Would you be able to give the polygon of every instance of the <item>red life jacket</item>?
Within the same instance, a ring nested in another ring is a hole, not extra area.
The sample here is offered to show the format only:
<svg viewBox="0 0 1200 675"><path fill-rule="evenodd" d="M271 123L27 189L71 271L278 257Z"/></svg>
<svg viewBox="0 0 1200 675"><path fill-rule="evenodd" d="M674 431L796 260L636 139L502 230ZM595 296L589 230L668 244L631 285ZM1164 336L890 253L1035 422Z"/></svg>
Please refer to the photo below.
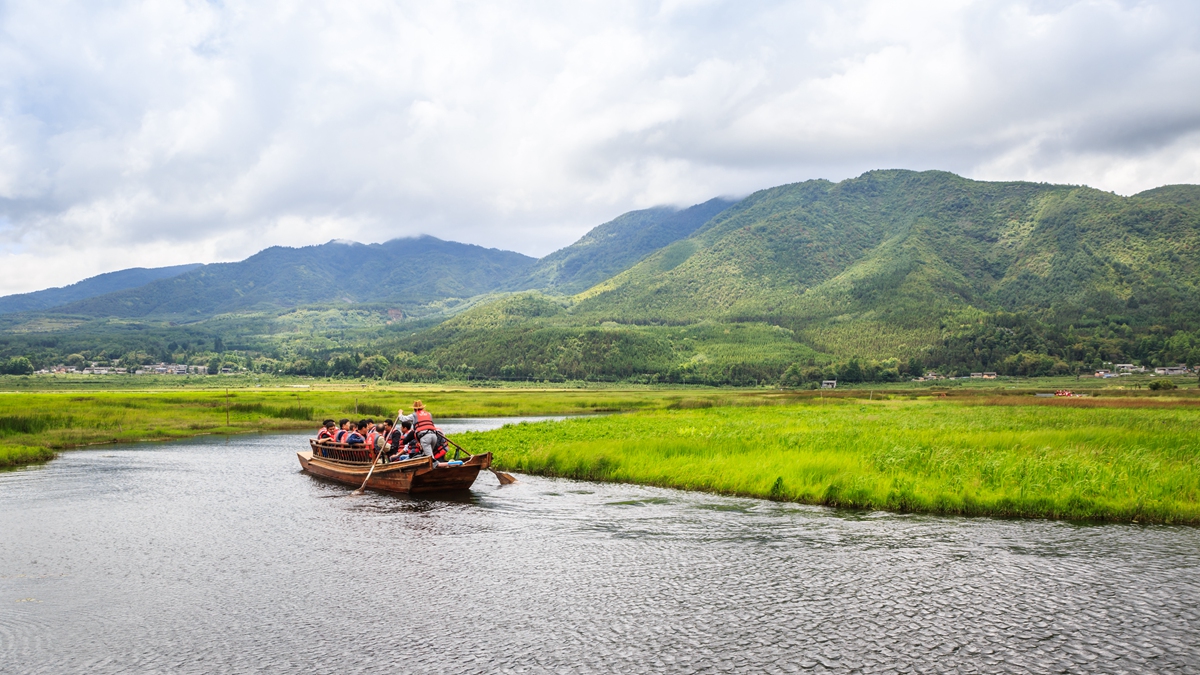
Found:
<svg viewBox="0 0 1200 675"><path fill-rule="evenodd" d="M366 434L365 448L373 450L376 444L376 439L378 435L373 429Z"/></svg>
<svg viewBox="0 0 1200 675"><path fill-rule="evenodd" d="M415 420L414 431L418 433L425 431L435 431L436 427L433 422L432 417L425 409L417 410L413 413Z"/></svg>
<svg viewBox="0 0 1200 675"><path fill-rule="evenodd" d="M331 438L332 435L326 427L321 427L317 435L317 440L323 440L327 438Z"/></svg>
<svg viewBox="0 0 1200 675"><path fill-rule="evenodd" d="M346 430L338 430L334 438L335 442L342 442L344 438L349 432Z"/></svg>

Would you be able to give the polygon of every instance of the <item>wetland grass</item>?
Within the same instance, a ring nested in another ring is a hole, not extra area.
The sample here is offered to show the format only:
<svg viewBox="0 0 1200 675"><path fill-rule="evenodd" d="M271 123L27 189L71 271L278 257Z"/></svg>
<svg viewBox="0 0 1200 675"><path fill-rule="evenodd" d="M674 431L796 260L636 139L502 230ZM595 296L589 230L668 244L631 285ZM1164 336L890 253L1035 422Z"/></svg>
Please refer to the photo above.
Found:
<svg viewBox="0 0 1200 675"><path fill-rule="evenodd" d="M53 455L52 451L107 443L178 439L197 435L313 429L321 418L382 418L393 415L398 407L409 408L414 398L421 398L437 417L490 417L573 414L669 408L692 404L696 400L757 406L781 400L779 392L763 391L730 392L726 391L584 390L484 390L466 389L368 390L361 386L297 391L250 388L230 389L170 389L158 391L88 391L0 392L0 448L26 448L6 452L8 466L40 461ZM30 453L27 448L43 448L43 454Z"/></svg>
<svg viewBox="0 0 1200 675"><path fill-rule="evenodd" d="M1125 407L1033 402L1024 405L922 401L826 401L821 403L751 408L720 407L654 411L545 424L523 424L463 437L462 442L475 451L493 451L501 468L536 474L656 485L858 509L971 515L1200 524L1200 410L1191 405L1173 406L1164 400L1150 406L1135 400Z"/></svg>
<svg viewBox="0 0 1200 675"><path fill-rule="evenodd" d="M55 452L47 448L11 445L0 445L0 469L10 468L48 461L56 456Z"/></svg>
<svg viewBox="0 0 1200 675"><path fill-rule="evenodd" d="M945 399L891 391L885 398L865 392L784 392L769 390L600 390L460 389L368 390L351 388L296 391L259 389L198 390L0 393L0 467L47 460L56 450L104 443L171 439L199 435L314 428L323 417L384 416L419 396L438 417L486 417L621 412L625 414L542 424L525 424L458 439L474 451L494 450L501 468L548 475L649 484L851 508L961 514L1200 524L1199 405L1196 396L1148 396L1140 392L1100 398L1059 400L984 391Z"/></svg>

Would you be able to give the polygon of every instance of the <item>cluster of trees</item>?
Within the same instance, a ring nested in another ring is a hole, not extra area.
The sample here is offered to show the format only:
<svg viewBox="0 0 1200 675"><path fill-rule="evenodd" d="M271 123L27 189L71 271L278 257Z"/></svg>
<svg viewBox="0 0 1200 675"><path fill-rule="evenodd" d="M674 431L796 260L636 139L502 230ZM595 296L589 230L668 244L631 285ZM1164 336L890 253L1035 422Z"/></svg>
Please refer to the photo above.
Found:
<svg viewBox="0 0 1200 675"><path fill-rule="evenodd" d="M79 368L95 363L102 366L132 367L160 362L204 365L227 350L221 337L197 334L188 329L156 331L138 329L123 333L110 330L61 335L40 335L34 334L0 335L0 365L7 359L20 357L28 360L34 369L49 368L62 364Z"/></svg>
<svg viewBox="0 0 1200 675"><path fill-rule="evenodd" d="M1083 319L1072 325L1062 326L1020 314L998 313L980 321L969 329L951 333L929 351L925 359L930 365L947 371L966 372L990 370L1007 375L1039 376L1082 372L1103 367L1107 363L1129 363L1150 367L1179 364L1200 365L1200 329L1154 325L1140 329L1123 316L1112 316L1101 319Z"/></svg>
<svg viewBox="0 0 1200 675"><path fill-rule="evenodd" d="M822 380L836 380L842 383L882 382L895 382L924 374L924 366L921 360L916 358L905 361L894 359L879 360L859 359L852 358L844 361L822 364L810 360L805 363L793 363L780 377L780 385L786 388L815 388Z"/></svg>
<svg viewBox="0 0 1200 675"><path fill-rule="evenodd" d="M780 385L786 388L812 388L824 380L837 380L841 383L882 382L892 382L908 380L928 373L924 360L913 358L906 361L895 359L876 360L862 359L853 359L825 364L797 363L789 367L780 378ZM985 369L1002 375L1021 376L1040 376L1070 374L1075 371L1065 362L1043 354L1022 352L1006 357L994 368ZM949 368L937 367L937 373L947 376L961 376L981 371L958 367Z"/></svg>
<svg viewBox="0 0 1200 675"><path fill-rule="evenodd" d="M0 374L25 374L61 363L81 368L91 364L132 368L161 361L206 366L211 374L223 371L425 382L470 379L561 381L570 380L746 386L777 384L787 387L818 387L821 380L836 379L843 383L905 381L931 370L951 376L983 371L1027 377L1081 373L1123 361L1148 367L1200 363L1200 329L1181 321L1146 327L1117 314L1101 318L1081 316L1064 327L1051 318L1004 312L983 316L964 326L943 326L943 339L911 358L849 358L834 361L792 340L791 331L762 323L706 323L653 326L604 325L578 326L532 322L514 309L482 330L457 330L446 339L430 340L431 331L401 338L393 332L380 335L273 339L268 335L256 343L240 340L231 350L222 338L181 334L174 337L134 334L127 342L104 337L98 347L82 348L77 339L31 338L0 340Z"/></svg>
<svg viewBox="0 0 1200 675"><path fill-rule="evenodd" d="M35 369L31 361L22 355L4 360L0 360L0 374L15 375L25 375L32 374Z"/></svg>
<svg viewBox="0 0 1200 675"><path fill-rule="evenodd" d="M277 362L275 373L319 377L346 377L372 379L384 379L396 381L434 381L446 377L436 366L431 368L427 360L408 352L400 351L389 358L378 352L346 352L330 354L311 354L295 358L286 362Z"/></svg>

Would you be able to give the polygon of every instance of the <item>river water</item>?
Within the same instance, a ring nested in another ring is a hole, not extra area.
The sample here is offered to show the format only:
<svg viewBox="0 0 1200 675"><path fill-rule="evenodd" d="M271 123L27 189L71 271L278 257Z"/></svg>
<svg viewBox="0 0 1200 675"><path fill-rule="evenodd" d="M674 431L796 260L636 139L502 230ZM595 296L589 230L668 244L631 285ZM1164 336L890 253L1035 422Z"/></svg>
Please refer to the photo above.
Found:
<svg viewBox="0 0 1200 675"><path fill-rule="evenodd" d="M456 499L415 499L377 494L349 498L350 489L300 473L294 452L305 447L303 435L259 435L122 446L72 453L41 467L0 473L0 673L396 673L1035 672L1200 672L1200 529L858 513L659 489L526 477L505 488L485 472L469 495Z"/></svg>

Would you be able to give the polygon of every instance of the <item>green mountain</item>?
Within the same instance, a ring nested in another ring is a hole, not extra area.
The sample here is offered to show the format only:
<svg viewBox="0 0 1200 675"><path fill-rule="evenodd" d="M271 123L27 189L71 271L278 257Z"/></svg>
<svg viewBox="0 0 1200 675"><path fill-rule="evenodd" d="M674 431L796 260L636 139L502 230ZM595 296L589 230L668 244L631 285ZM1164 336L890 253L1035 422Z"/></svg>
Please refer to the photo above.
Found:
<svg viewBox="0 0 1200 675"><path fill-rule="evenodd" d="M991 370L1016 375L1080 372L1109 362L1148 365L1200 362L1200 186L1172 185L1125 197L1081 186L972 181L949 172L875 171L838 183L816 180L762 190L732 205L716 200L681 211L658 209L634 212L598 227L577 243L539 261L512 253L425 238L369 246L336 243L302 249L270 248L240 263L205 266L176 277L38 313L0 318L0 359L22 356L41 366L74 352L87 359L232 359L248 368L315 375L356 374L406 380L476 378L805 385L830 376L845 381L902 379L934 367L945 373Z"/></svg>
<svg viewBox="0 0 1200 675"><path fill-rule="evenodd" d="M338 242L300 248L270 247L240 262L206 265L185 274L119 292L91 298L56 308L54 313L81 317L164 318L180 321L197 320L220 314L283 309L318 303L354 304L388 302L403 308L454 298L468 298L492 291L529 268L535 259L518 253L452 242L425 236L369 245Z"/></svg>
<svg viewBox="0 0 1200 675"><path fill-rule="evenodd" d="M946 317L981 312L1027 312L1065 324L1087 318L1120 314L1144 326L1197 311L1200 265L1200 214L1194 206L1153 195L1125 198L1088 188L1025 183L980 183L942 172L876 171L837 184L815 181L761 191L728 210L692 237L665 248L617 277L588 291L574 311L579 315L629 322L721 320L771 322L793 328L820 350L845 355L905 354L928 348L938 338Z"/></svg>
<svg viewBox="0 0 1200 675"><path fill-rule="evenodd" d="M538 290L567 295L576 294L625 270L649 254L673 242L690 235L710 219L734 204L734 200L716 198L685 209L658 207L630 212L594 228L578 241L537 261L523 278L508 286L508 290Z"/></svg>
<svg viewBox="0 0 1200 675"><path fill-rule="evenodd" d="M157 268L133 268L97 275L64 287L47 289L39 291L0 297L0 314L46 310L82 300L110 293L138 287L160 279L173 277L190 271L200 266L198 263Z"/></svg>
<svg viewBox="0 0 1200 675"><path fill-rule="evenodd" d="M1200 185L1182 185L1168 185L1138 193L1136 197L1161 201L1187 207L1200 207Z"/></svg>
<svg viewBox="0 0 1200 675"><path fill-rule="evenodd" d="M707 362L709 381L746 381L728 373L763 362L764 356L740 357L758 351L798 354L789 344L811 348L831 361L881 362L898 376L912 363L1021 372L1063 371L1118 358L1139 361L1200 358L1200 351L1174 334L1200 329L1200 211L1196 186L1169 186L1127 198L1084 187L972 181L944 172L876 171L839 183L812 181L759 191L716 216L689 237L671 243L620 274L581 293L569 305L525 317L497 305L508 320L476 330L472 326L498 308L482 305L406 343L438 364L448 357L479 374L519 375L537 364L562 363L552 352L564 348L548 336L573 331L584 357L604 332L659 337L671 368L647 362L641 373L674 373L687 382L687 363ZM701 326L775 327L759 336L758 350L734 349L706 327L704 340L685 332ZM797 358L791 371L822 366L822 358ZM538 355L534 337L545 334L545 354ZM770 371L782 376L781 360L774 358Z"/></svg>

